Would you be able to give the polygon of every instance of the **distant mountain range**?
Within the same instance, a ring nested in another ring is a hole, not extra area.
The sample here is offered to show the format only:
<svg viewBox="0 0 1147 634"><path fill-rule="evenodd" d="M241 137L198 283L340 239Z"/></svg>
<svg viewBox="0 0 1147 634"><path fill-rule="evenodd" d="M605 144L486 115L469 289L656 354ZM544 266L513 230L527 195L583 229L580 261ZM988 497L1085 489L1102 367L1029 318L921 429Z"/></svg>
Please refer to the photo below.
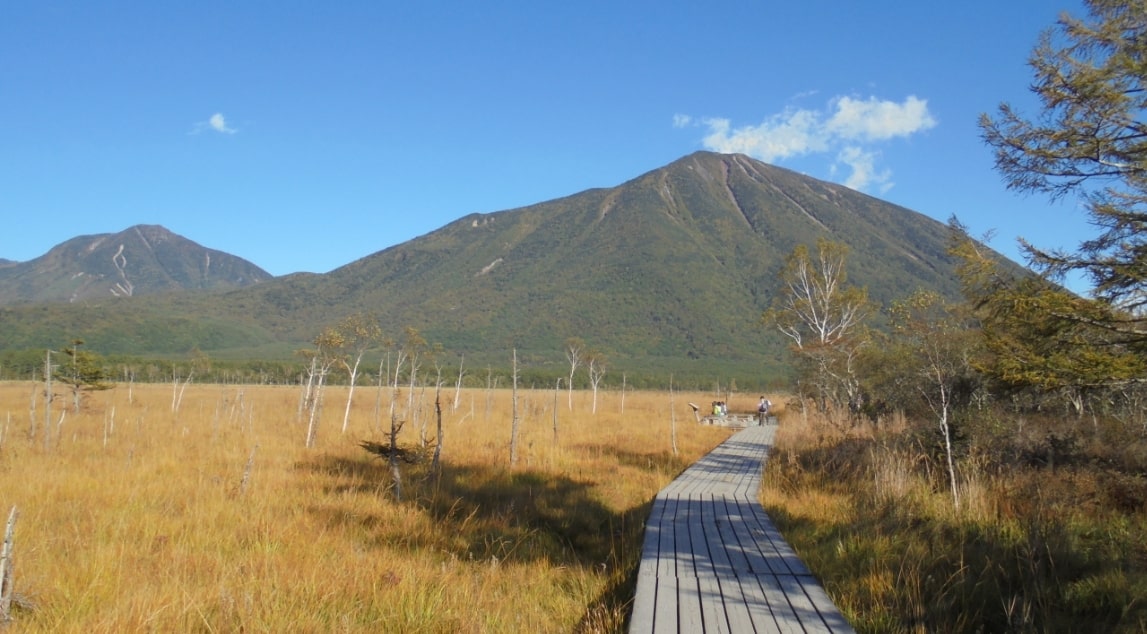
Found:
<svg viewBox="0 0 1147 634"><path fill-rule="evenodd" d="M519 209L466 216L430 233L363 258L325 274L296 274L274 278L242 259L206 249L157 227L134 227L118 235L75 238L34 261L0 267L0 349L49 346L79 335L104 354L179 355L195 347L212 355L253 358L288 355L342 316L357 312L374 314L393 337L409 325L450 352L480 358L483 353L503 355L513 346L525 359L559 360L565 339L577 336L617 361L670 370L700 362L768 372L783 363L785 341L759 324L761 314L780 290L779 274L787 257L799 243L812 247L820 236L849 245L849 282L867 287L871 298L883 304L923 287L958 298L953 260L947 255L948 227L926 216L843 187L740 156L698 152L612 188L594 189Z"/></svg>
<svg viewBox="0 0 1147 634"><path fill-rule="evenodd" d="M113 297L121 298L175 291L196 290L226 290L244 287L271 279L271 275L255 265L236 256L203 247L160 226L138 225L117 234L105 234L76 237L57 246L44 255L28 262L0 261L0 305L34 302L72 302Z"/></svg>

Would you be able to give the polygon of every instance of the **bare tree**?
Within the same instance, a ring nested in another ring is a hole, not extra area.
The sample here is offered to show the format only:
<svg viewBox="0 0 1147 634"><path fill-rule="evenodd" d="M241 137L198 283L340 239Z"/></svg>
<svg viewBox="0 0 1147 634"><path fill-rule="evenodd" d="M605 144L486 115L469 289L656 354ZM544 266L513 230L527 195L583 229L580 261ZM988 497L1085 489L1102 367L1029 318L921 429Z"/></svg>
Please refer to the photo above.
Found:
<svg viewBox="0 0 1147 634"><path fill-rule="evenodd" d="M381 342L387 347L387 352L380 360L377 375L376 398L375 402L374 415L375 431L381 433L381 406L384 388L390 386L390 362L394 344L393 340L387 339Z"/></svg>
<svg viewBox="0 0 1147 634"><path fill-rule="evenodd" d="M520 420L518 410L518 401L517 392L519 372L516 352L516 348L513 349L512 366L512 417L510 451L510 463L511 467L516 466L518 461L518 447Z"/></svg>
<svg viewBox="0 0 1147 634"><path fill-rule="evenodd" d="M559 442L559 435L558 412L557 414L558 406L558 396L562 379L560 376L556 381L554 393L553 412L552 427L553 425L553 441L556 446Z"/></svg>
<svg viewBox="0 0 1147 634"><path fill-rule="evenodd" d="M452 410L456 412L460 405L461 385L462 387L463 379L465 374L464 369L464 354L459 362L459 369L456 381Z"/></svg>
<svg viewBox="0 0 1147 634"><path fill-rule="evenodd" d="M305 407L308 413L308 425L305 446L310 449L314 446L317 434L319 411L326 378L339 358L338 351L344 344L345 340L340 332L333 328L326 328L312 341L316 348L309 350L303 350L298 353L310 360L308 375L308 393Z"/></svg>
<svg viewBox="0 0 1147 634"><path fill-rule="evenodd" d="M407 419L418 424L420 446L425 447L427 443L425 421L419 421L414 402L418 374L425 356L428 352L427 342L421 335L418 330L412 327L407 327L404 332L403 347L410 367L408 378L409 382L407 398Z"/></svg>
<svg viewBox="0 0 1147 634"><path fill-rule="evenodd" d="M674 403L673 377L670 374L669 385L669 399L671 426L671 443L674 456L678 455L679 452L677 440L677 428ZM696 413L696 408L694 408L694 412Z"/></svg>
<svg viewBox="0 0 1147 634"><path fill-rule="evenodd" d="M397 405L399 386L399 377L407 356L406 348L399 346L396 351L393 369L389 410L390 427L389 438L388 465L390 469L396 501L402 501L402 477L399 462L397 439L399 433L405 421L398 418Z"/></svg>
<svg viewBox="0 0 1147 634"><path fill-rule="evenodd" d="M431 471L437 479L441 474L440 460L443 441L443 431L441 397L441 381L439 380L436 385L435 400L435 409L437 424L436 432L437 436L434 449Z"/></svg>
<svg viewBox="0 0 1147 634"><path fill-rule="evenodd" d="M572 412L572 393L574 381L574 377L577 369L585 360L585 344L581 339L575 338L571 338L566 341L565 353L570 366L570 373L568 379L568 408Z"/></svg>
<svg viewBox="0 0 1147 634"><path fill-rule="evenodd" d="M50 440L51 412L51 404L54 398L53 394L52 379L54 372L51 360L51 356L55 351L49 350L46 352L45 365L45 409L44 432L44 446L46 450L49 446ZM35 417L33 417L29 438L30 440L34 439L35 429Z"/></svg>
<svg viewBox="0 0 1147 634"><path fill-rule="evenodd" d="M607 366L607 362L605 357L602 353L596 352L591 352L586 355L586 364L591 384L593 394L592 401L592 413L596 414L597 398L599 385L606 372Z"/></svg>
<svg viewBox="0 0 1147 634"><path fill-rule="evenodd" d="M17 508L13 505L7 521L3 539L0 543L0 626L8 624L11 620L11 606L13 602L14 590L13 540L15 523L18 516Z"/></svg>
<svg viewBox="0 0 1147 634"><path fill-rule="evenodd" d="M358 370L362 359L366 352L377 345L382 339L382 331L376 320L367 317L361 314L357 313L344 319L336 328L343 338L342 348L348 353L339 357L339 361L349 375L349 385L341 431L345 434L348 425L352 402L357 381Z"/></svg>

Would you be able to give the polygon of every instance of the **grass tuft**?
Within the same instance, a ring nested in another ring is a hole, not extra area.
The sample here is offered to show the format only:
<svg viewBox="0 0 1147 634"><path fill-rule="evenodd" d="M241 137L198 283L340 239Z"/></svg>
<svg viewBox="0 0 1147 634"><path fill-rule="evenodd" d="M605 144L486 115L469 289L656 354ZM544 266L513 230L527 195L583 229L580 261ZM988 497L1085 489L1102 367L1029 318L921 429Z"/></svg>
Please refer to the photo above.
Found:
<svg viewBox="0 0 1147 634"><path fill-rule="evenodd" d="M1102 441L1112 429L1061 429L1045 421L1040 436L1029 421L1008 431L998 420L996 432L972 438L960 463L961 506L954 507L945 478L921 431L901 420L846 428L814 418L784 417L766 470L761 496L767 512L859 632L1141 632L1147 616L1147 508L1142 505L1145 438L1120 431L1121 447Z"/></svg>
<svg viewBox="0 0 1147 634"><path fill-rule="evenodd" d="M706 394L677 394L677 454L673 453L667 395L630 391L621 412L620 393L599 392L595 416L589 394L575 393L572 412L564 396L556 401L560 435L554 440L553 392L518 390L524 403L518 468L509 467L511 404L508 390L472 390L461 394L459 411L444 411L440 470L435 474L419 433L419 411L398 413L408 422L397 439L409 461L401 462L403 501L397 501L387 460L363 448L389 443L375 412L376 393L357 390L347 434L340 433L346 390L327 388L315 448L305 449L306 425L297 421L298 387L189 385L174 409L171 385L137 385L90 395L79 412L70 411L47 450L42 440L43 387L24 382L0 383L0 420L7 421L0 451L0 508L20 508L15 541L15 588L24 609L13 610L13 632L167 631L554 632L623 632L632 596L645 519L653 496L683 469L726 438L730 430L692 424L686 402L706 400ZM389 391L381 394L381 412L389 408ZM402 410L407 401L401 393L395 404ZM62 398L52 405L57 420Z"/></svg>

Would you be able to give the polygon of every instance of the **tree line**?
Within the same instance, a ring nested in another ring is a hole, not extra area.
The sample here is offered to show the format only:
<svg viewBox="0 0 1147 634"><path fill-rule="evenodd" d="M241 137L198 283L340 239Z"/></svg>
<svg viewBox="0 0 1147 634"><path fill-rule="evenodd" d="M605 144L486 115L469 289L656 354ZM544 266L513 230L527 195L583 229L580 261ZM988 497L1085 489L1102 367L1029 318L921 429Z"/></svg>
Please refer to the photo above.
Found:
<svg viewBox="0 0 1147 634"><path fill-rule="evenodd" d="M1089 0L1090 20L1065 16L1041 38L1029 59L1041 112L1029 119L1007 104L979 119L983 139L994 151L996 168L1014 191L1077 199L1098 233L1071 250L1048 251L1021 240L1031 271L1013 274L953 216L949 252L958 259L963 301L952 301L924 289L880 309L871 305L863 289L848 285L845 246L822 239L813 250L801 245L789 256L783 274L786 291L775 300L763 321L788 337L797 376L796 392L802 405L833 415L843 423L901 413L915 420L930 420L955 503L959 504L957 481L959 444L971 420L997 412L1061 416L1098 426L1100 421L1147 434L1147 126L1147 74L1141 61L1147 57L1147 1ZM1079 276L1091 286L1085 297L1063 285L1068 276Z"/></svg>

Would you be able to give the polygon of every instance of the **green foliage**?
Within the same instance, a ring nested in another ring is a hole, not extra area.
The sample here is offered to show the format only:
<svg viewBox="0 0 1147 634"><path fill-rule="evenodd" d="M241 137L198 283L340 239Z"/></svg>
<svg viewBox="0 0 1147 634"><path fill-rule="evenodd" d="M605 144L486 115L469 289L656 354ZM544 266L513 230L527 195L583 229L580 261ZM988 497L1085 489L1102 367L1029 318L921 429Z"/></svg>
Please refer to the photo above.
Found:
<svg viewBox="0 0 1147 634"><path fill-rule="evenodd" d="M76 338L61 350L65 359L52 365L52 377L56 382L69 386L71 391L74 411L79 411L83 394L87 392L105 390L113 387L101 358L94 353L81 347L85 342Z"/></svg>
<svg viewBox="0 0 1147 634"><path fill-rule="evenodd" d="M1032 276L1017 278L1002 272L998 264L978 247L956 224L953 228L953 253L963 261L958 270L967 296L981 324L985 354L975 360L977 368L1000 389L1007 391L1036 390L1042 392L1093 390L1118 386L1135 386L1147 381L1147 341L1127 336L1124 329L1111 324L1125 324L1134 318L1105 302L1080 297L1043 279Z"/></svg>
<svg viewBox="0 0 1147 634"><path fill-rule="evenodd" d="M782 291L780 275L794 244L815 244L821 237L848 247L853 282L877 302L888 302L918 287L933 288L948 298L958 295L943 225L925 216L844 188L738 156L699 152L613 188L590 190L568 197L505 212L469 215L430 233L323 274L295 274L229 292L176 293L65 304L0 307L0 350L44 348L77 333L103 354L178 359L196 347L216 359L288 359L326 327L354 314L371 314L387 338L399 338L407 325L452 353L501 366L512 348L543 363L561 364L563 343L578 336L610 357L610 378L622 372L670 375L704 384L735 377L743 385L773 382L787 376L784 338L759 326L759 317Z"/></svg>
<svg viewBox="0 0 1147 634"><path fill-rule="evenodd" d="M848 250L845 245L820 239L817 244L817 256L815 262L805 245L798 245L787 259L781 275L784 287L763 317L764 322L774 327L791 340L793 353L802 385L809 389L823 411L829 404L840 407L854 403L860 393L855 364L857 355L869 338L862 325L870 310L865 289L847 285L846 257Z"/></svg>
<svg viewBox="0 0 1147 634"><path fill-rule="evenodd" d="M80 347L85 343L77 338L61 350L65 357L63 361L54 365L53 379L70 386L76 390L102 390L112 387L108 380L108 374L103 365L102 359L95 353Z"/></svg>
<svg viewBox="0 0 1147 634"><path fill-rule="evenodd" d="M1147 4L1146 0L1085 0L1089 21L1064 15L1055 28L1044 33L1029 60L1035 75L1032 89L1041 102L1041 113L1031 121L1004 103L995 119L982 114L980 123L985 141L995 150L996 165L1010 188L1025 192L1047 193L1054 197L1079 194L1092 224L1100 230L1098 237L1082 242L1075 252L1058 251L1050 252L1025 244L1033 264L1054 277L1078 271L1091 278L1097 299L1140 317L1132 320L1114 310L1116 319L1107 325L1132 338L1147 339L1142 315L1147 303L1147 145L1144 141L1147 107Z"/></svg>

